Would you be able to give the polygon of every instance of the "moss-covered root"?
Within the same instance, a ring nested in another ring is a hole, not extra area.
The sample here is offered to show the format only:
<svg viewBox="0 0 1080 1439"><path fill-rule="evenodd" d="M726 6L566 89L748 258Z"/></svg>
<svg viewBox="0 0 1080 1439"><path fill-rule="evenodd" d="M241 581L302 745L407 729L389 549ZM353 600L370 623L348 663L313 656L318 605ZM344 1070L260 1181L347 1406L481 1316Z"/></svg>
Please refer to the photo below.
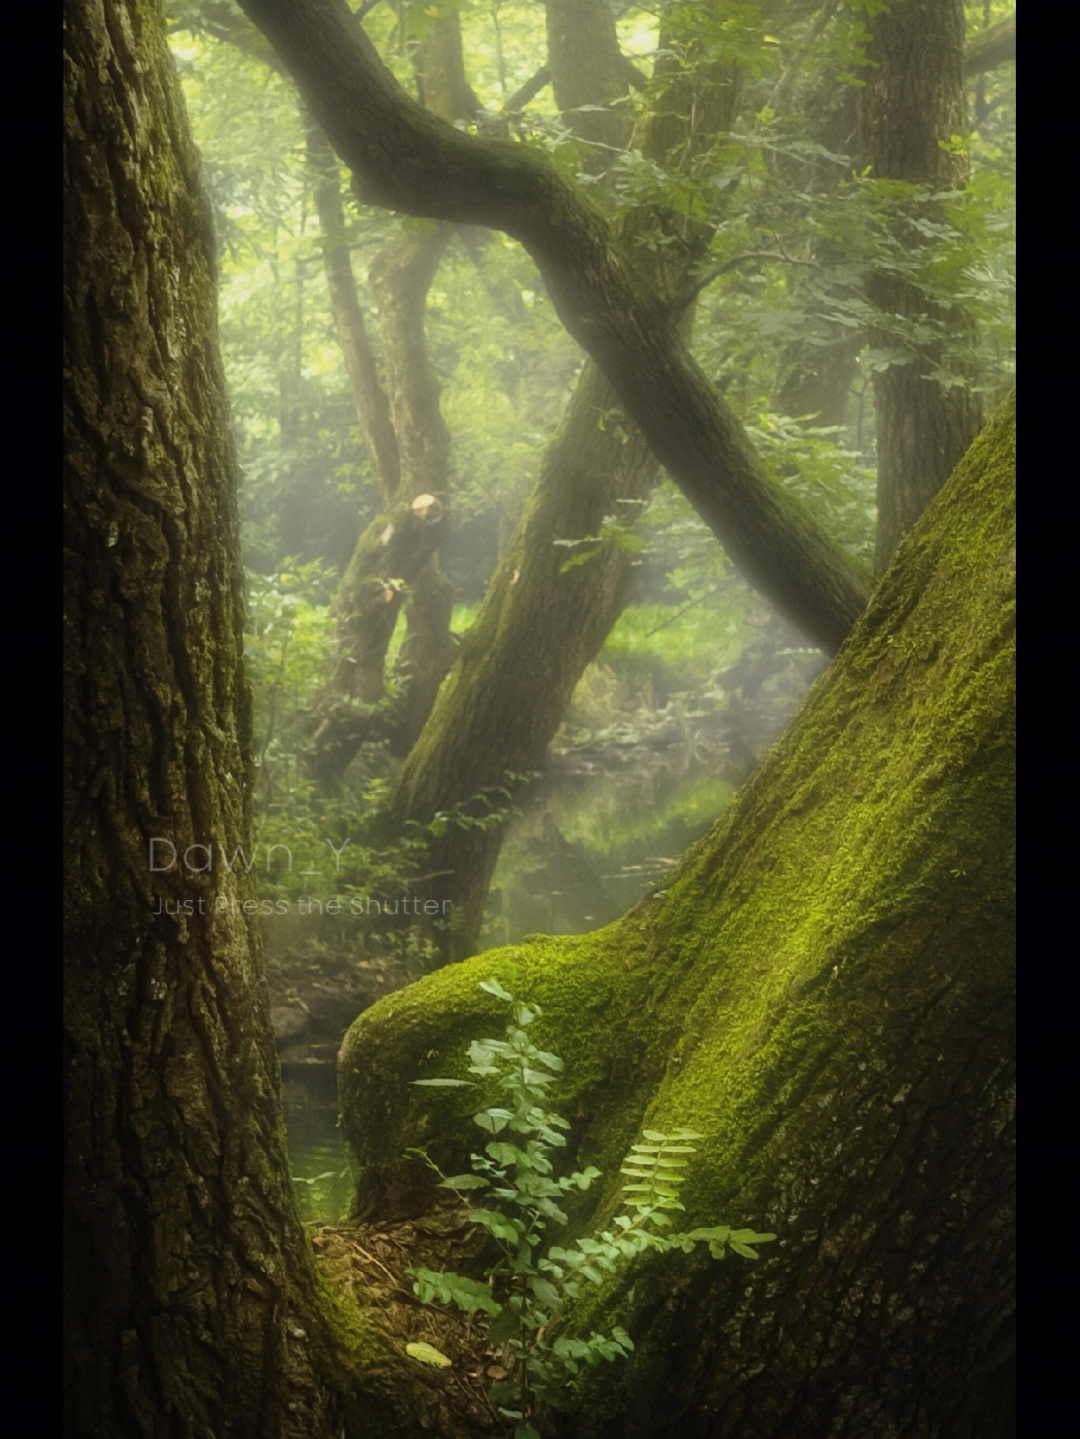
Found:
<svg viewBox="0 0 1080 1439"><path fill-rule="evenodd" d="M546 1010L539 1040L567 1060L562 1102L581 1158L605 1172L577 1223L602 1227L620 1208L618 1162L643 1125L702 1134L683 1193L690 1223L727 1222L777 1231L781 1239L759 1262L662 1259L591 1292L565 1322L580 1332L622 1322L638 1345L632 1363L596 1375L574 1398L574 1434L767 1436L784 1434L893 1435L1005 1434L1012 1317L1011 1138L1013 915L1014 399L1010 399L979 438L923 520L901 546L866 614L796 721L725 818L686 858L673 883L606 930L579 939L545 940L480 955L379 1003L350 1030L341 1057L341 1094L350 1139L365 1168L368 1207L411 1193L399 1164L406 1147L470 1148L467 1091L410 1088L411 1079L460 1071L467 1039L499 1031L501 1009L476 986L490 974Z"/></svg>

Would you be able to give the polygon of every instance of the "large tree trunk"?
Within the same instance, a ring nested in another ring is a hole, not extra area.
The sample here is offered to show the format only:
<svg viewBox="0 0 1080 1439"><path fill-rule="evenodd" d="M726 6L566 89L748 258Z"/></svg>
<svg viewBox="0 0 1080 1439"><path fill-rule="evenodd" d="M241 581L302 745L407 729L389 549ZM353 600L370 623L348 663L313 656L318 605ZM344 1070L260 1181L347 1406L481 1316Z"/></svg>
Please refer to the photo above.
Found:
<svg viewBox="0 0 1080 1439"><path fill-rule="evenodd" d="M861 152L875 178L909 182L929 193L954 188L964 180L967 163L949 147L952 137L966 133L963 76L964 9L962 0L897 0L869 20L871 35L866 83L860 95ZM977 399L962 385L943 386L932 374L942 363L945 345L939 338L923 345L910 340L911 361L874 371L878 455L876 569L881 574L897 544L945 482L977 433L982 413ZM966 325L959 311L931 301L917 283L895 271L877 275L870 287L871 300L883 310L912 326L925 319L936 328ZM925 201L903 212L893 231L906 260L929 247L915 227L936 217ZM881 343L896 345L886 332Z"/></svg>
<svg viewBox="0 0 1080 1439"><path fill-rule="evenodd" d="M274 1054L250 883L227 860L249 842L250 722L241 656L242 576L236 540L235 471L217 343L214 238L157 7L117 0L65 7L65 782L65 1267L67 1433L77 1435L317 1436L336 1432L337 1397L329 1380L330 1343L287 1173Z"/></svg>
<svg viewBox="0 0 1080 1439"><path fill-rule="evenodd" d="M359 24L339 0L243 0L243 9L271 40L341 157L353 168L362 197L407 213L498 228L518 239L535 259L563 323L596 361L658 457L724 545L735 564L806 634L827 650L836 650L866 603L868 581L799 504L772 481L740 424L689 356L674 314L619 246L599 211L558 175L547 158L525 146L477 139L438 120L411 101L382 64Z"/></svg>
<svg viewBox="0 0 1080 1439"><path fill-rule="evenodd" d="M467 1039L499 1032L501 1007L477 988L490 975L545 1009L536 1040L567 1062L554 1105L570 1118L573 1162L597 1164L605 1176L574 1220L577 1233L604 1228L621 1209L618 1165L644 1126L669 1133L684 1126L701 1134L683 1192L686 1226L724 1222L778 1233L758 1263L689 1258L643 1263L586 1294L562 1321L576 1334L623 1323L637 1345L626 1365L595 1372L563 1416L566 1434L655 1439L665 1435L765 1439L789 1435L998 1439L1014 1432L1010 1385L1013 1361L1014 484L1016 403L1010 399L972 448L945 491L900 548L867 613L796 721L725 817L687 856L673 881L609 928L580 938L535 940L449 967L369 1009L345 1037L339 1080L347 1133L363 1167L360 1206L377 1215L394 1202L422 1203L426 1171L401 1157L416 1142L455 1167L477 1141L459 1090L412 1088L411 1079L459 1072Z"/></svg>

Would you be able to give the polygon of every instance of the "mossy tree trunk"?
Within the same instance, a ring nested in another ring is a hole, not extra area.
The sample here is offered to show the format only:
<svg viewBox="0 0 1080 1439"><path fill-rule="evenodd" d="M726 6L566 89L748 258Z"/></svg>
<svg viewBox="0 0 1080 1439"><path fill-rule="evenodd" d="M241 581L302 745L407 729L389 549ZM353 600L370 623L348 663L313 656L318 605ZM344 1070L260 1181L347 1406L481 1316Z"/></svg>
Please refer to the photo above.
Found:
<svg viewBox="0 0 1080 1439"><path fill-rule="evenodd" d="M157 6L136 0L65 7L65 572L65 968L64 972L66 1432L75 1435L319 1436L337 1432L328 1336L288 1178L273 1045L249 884L224 859L249 842L250 721L241 655L242 579L236 533L234 464L217 343L214 237Z"/></svg>
<svg viewBox="0 0 1080 1439"><path fill-rule="evenodd" d="M602 1365L560 1419L567 1436L779 1439L783 1435L1006 1439L1014 1430L1013 1160L1015 400L1009 399L899 550L870 607L796 721L716 828L689 852L674 879L612 927L578 938L540 940L495 951L440 971L369 1009L347 1034L338 1074L347 1133L363 1167L360 1206L377 1215L394 1202L422 1203L426 1175L403 1152L418 1142L456 1168L476 1143L475 1098L409 1085L414 1078L463 1072L465 1043L500 1031L505 1014L477 985L490 976L545 1010L535 1038L567 1063L556 1103L570 1120L572 1161L597 1164L605 1176L572 1219L577 1233L598 1233L622 1210L618 1165L643 1128L701 1134L683 1191L686 1227L721 1222L778 1233L757 1262L686 1257L639 1264L588 1292L560 1322L577 1334L622 1323L637 1345L625 1366Z"/></svg>
<svg viewBox="0 0 1080 1439"><path fill-rule="evenodd" d="M598 209L558 175L548 158L527 146L463 134L415 105L384 67L359 24L339 0L243 0L242 8L271 41L343 160L353 169L356 187L365 199L418 216L499 228L520 241L536 261L561 320L598 365L658 457L746 576L813 641L833 652L867 602L868 580L797 502L771 479L741 425L692 360L678 329L680 306L667 305L620 245Z"/></svg>
<svg viewBox="0 0 1080 1439"><path fill-rule="evenodd" d="M588 361L579 378L560 429L542 458L540 478L424 730L395 780L388 809L389 833L398 833L409 821L425 826L441 813L452 817L430 841L421 869L433 878L416 888L417 899L437 901L440 917L452 906L453 928L431 927L439 958L460 958L475 951L491 875L497 859L511 798L521 789L520 777L540 767L580 677L598 652L630 595L633 550L616 539L597 539L606 517L629 528L660 475L654 456L594 362ZM611 101L626 93L625 72L609 7L594 0L562 0L549 10L550 66L556 94L568 94L577 106L608 106L567 115L568 128L582 140L611 148L625 138L625 117ZM706 67L660 66L652 114L639 141L644 155L659 160L675 152L685 163L731 124L737 87L734 66L714 63ZM647 204L622 217L620 237L660 236L665 241L639 261L664 296L676 295L708 240L706 228ZM580 12L591 44L570 44Z"/></svg>
<svg viewBox="0 0 1080 1439"><path fill-rule="evenodd" d="M964 8L962 0L898 0L868 20L871 36L865 85L860 95L860 149L875 178L907 182L921 187L926 195L954 188L966 178L966 160L952 149L951 140L966 133L964 91ZM876 571L882 573L897 543L942 486L978 431L982 412L977 398L962 384L943 385L933 375L943 362L946 344L938 337L925 344L910 338L911 360L874 371L874 389L878 451ZM960 311L927 297L910 262L929 248L916 226L934 221L934 211L924 202L910 208L894 229L897 244L907 253L904 260L874 277L869 294L875 304L915 330L922 320L937 329L968 326ZM895 347L887 332L880 342Z"/></svg>

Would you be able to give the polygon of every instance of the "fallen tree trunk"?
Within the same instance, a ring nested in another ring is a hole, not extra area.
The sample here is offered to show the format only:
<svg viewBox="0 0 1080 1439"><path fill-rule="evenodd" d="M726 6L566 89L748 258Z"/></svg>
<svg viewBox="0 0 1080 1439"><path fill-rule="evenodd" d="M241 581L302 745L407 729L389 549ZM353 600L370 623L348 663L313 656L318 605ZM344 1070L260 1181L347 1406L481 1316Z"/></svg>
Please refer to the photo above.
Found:
<svg viewBox="0 0 1080 1439"><path fill-rule="evenodd" d="M500 1005L477 987L488 976L544 1008L536 1039L567 1067L555 1104L572 1121L571 1156L604 1172L573 1220L578 1234L603 1229L621 1209L619 1164L644 1127L700 1133L684 1190L686 1226L722 1222L775 1231L780 1238L757 1263L687 1256L642 1262L589 1292L561 1322L578 1335L623 1324L637 1347L627 1364L596 1372L557 1422L572 1436L895 1436L1005 1436L1013 1431L1013 1025L1014 400L1008 401L895 556L895 561L845 648L728 815L687 856L675 879L610 928L583 937L527 941L442 970L370 1009L347 1034L339 1066L344 1125L363 1167L358 1205L370 1215L424 1202L424 1174L402 1154L416 1143L449 1164L476 1145L458 1090L412 1088L412 1079L461 1072L466 1041L500 1031Z"/></svg>

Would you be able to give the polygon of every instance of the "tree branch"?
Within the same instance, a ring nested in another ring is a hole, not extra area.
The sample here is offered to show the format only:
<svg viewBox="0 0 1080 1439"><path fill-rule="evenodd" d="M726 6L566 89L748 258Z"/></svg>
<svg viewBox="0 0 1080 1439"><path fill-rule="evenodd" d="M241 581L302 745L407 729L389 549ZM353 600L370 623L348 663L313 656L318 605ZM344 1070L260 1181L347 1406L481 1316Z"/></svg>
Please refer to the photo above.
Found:
<svg viewBox="0 0 1080 1439"><path fill-rule="evenodd" d="M970 78L995 68L1016 58L1016 13L973 36L964 47L964 78Z"/></svg>
<svg viewBox="0 0 1080 1439"><path fill-rule="evenodd" d="M560 177L546 156L523 145L471 136L429 115L402 90L341 0L242 0L243 9L274 45L338 152L355 173L354 185L364 200L414 215L499 229L521 242L537 264L563 324L599 364L664 465L745 576L813 640L831 652L839 647L869 596L868 578L796 501L771 479L738 420L689 356L666 306L622 253L604 217L578 190Z"/></svg>
<svg viewBox="0 0 1080 1439"><path fill-rule="evenodd" d="M538 69L518 90L508 97L502 107L502 114L509 114L519 111L551 81L551 70L549 65L545 64Z"/></svg>

